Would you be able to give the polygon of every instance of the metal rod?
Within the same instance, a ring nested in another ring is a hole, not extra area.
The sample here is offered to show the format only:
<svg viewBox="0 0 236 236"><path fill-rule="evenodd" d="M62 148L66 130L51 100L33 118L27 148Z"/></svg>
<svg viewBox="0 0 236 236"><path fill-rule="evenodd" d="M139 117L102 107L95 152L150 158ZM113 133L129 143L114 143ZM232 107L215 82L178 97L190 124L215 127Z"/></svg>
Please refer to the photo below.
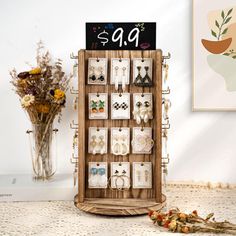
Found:
<svg viewBox="0 0 236 236"><path fill-rule="evenodd" d="M170 55L169 51L167 56L162 56L162 61L166 60L171 58L171 53Z"/></svg>
<svg viewBox="0 0 236 236"><path fill-rule="evenodd" d="M75 56L73 52L70 54L70 58L73 59L78 59L78 56Z"/></svg>
<svg viewBox="0 0 236 236"><path fill-rule="evenodd" d="M78 94L78 90L75 90L73 86L70 88L70 93L73 94Z"/></svg>

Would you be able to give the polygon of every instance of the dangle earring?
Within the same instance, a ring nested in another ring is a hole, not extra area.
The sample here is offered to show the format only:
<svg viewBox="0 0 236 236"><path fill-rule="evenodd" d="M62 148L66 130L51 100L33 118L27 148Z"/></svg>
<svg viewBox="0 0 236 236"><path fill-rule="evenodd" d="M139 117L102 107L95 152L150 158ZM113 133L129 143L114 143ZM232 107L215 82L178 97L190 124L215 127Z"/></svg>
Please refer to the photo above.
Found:
<svg viewBox="0 0 236 236"><path fill-rule="evenodd" d="M96 148L97 144L96 140L96 136L95 135L90 138L92 138L92 142L91 140L90 144L92 148L92 154L95 155L96 153Z"/></svg>
<svg viewBox="0 0 236 236"><path fill-rule="evenodd" d="M139 170L137 170L136 173L138 180L139 183L141 180L141 171Z"/></svg>
<svg viewBox="0 0 236 236"><path fill-rule="evenodd" d="M163 103L164 107L164 111L163 118L166 120L170 119L169 118L168 113L170 106L171 108L171 103L169 99L164 98Z"/></svg>
<svg viewBox="0 0 236 236"><path fill-rule="evenodd" d="M126 79L125 75L126 67L122 67L123 74L122 75L122 89L124 93L125 91L126 83Z"/></svg>
<svg viewBox="0 0 236 236"><path fill-rule="evenodd" d="M145 173L145 182L148 182L149 175L148 170L145 170L144 175Z"/></svg>
<svg viewBox="0 0 236 236"><path fill-rule="evenodd" d="M151 87L152 85L152 81L149 75L148 76L149 67L147 66L144 67L146 73L143 79L142 80L142 86L145 87Z"/></svg>
<svg viewBox="0 0 236 236"><path fill-rule="evenodd" d="M119 83L118 72L119 68L117 65L115 68L115 90L117 91L119 88Z"/></svg>
<svg viewBox="0 0 236 236"><path fill-rule="evenodd" d="M166 83L168 79L168 75L169 65L165 63L163 66L164 74L164 83Z"/></svg>
<svg viewBox="0 0 236 236"><path fill-rule="evenodd" d="M98 69L100 72L100 76L99 74L98 81L99 79L102 83L103 82L105 78L104 77L103 71L103 67L99 67Z"/></svg>
<svg viewBox="0 0 236 236"><path fill-rule="evenodd" d="M141 119L140 110L142 109L140 109L142 105L142 103L141 102L137 102L133 112L134 118L135 119L137 124L140 124L141 123Z"/></svg>
<svg viewBox="0 0 236 236"><path fill-rule="evenodd" d="M134 84L137 86L142 86L142 81L141 70L141 66L137 66L138 74L136 78L135 79Z"/></svg>
<svg viewBox="0 0 236 236"><path fill-rule="evenodd" d="M120 153L120 147L119 140L118 136L113 137L114 139L114 141L112 142L114 142L112 146L112 153L115 155L119 155Z"/></svg>
<svg viewBox="0 0 236 236"><path fill-rule="evenodd" d="M128 148L126 142L126 138L127 137L123 136L121 137L120 138L120 143L121 151L121 155L127 155L128 153Z"/></svg>
<svg viewBox="0 0 236 236"><path fill-rule="evenodd" d="M96 80L95 71L95 67L94 66L90 66L90 71L92 72L89 77L89 78L91 81L95 81Z"/></svg>
<svg viewBox="0 0 236 236"><path fill-rule="evenodd" d="M100 141L99 142L100 154L104 154L104 148L105 146L104 137L102 136L99 137Z"/></svg>

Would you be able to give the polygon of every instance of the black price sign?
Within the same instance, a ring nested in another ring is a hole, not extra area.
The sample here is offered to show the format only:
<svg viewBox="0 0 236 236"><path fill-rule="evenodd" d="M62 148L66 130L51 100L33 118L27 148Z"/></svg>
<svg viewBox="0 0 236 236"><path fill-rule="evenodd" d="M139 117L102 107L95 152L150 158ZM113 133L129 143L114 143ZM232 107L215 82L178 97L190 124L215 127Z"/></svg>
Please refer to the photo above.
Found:
<svg viewBox="0 0 236 236"><path fill-rule="evenodd" d="M89 50L156 50L156 23L145 22L143 23L86 23L86 49Z"/></svg>

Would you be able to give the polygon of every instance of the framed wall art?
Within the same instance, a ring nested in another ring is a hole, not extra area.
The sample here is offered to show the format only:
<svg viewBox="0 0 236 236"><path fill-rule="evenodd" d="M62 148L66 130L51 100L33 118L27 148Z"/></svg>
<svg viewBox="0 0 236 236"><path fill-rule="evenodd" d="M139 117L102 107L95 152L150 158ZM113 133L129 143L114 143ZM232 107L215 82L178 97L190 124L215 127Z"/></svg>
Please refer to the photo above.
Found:
<svg viewBox="0 0 236 236"><path fill-rule="evenodd" d="M236 0L216 0L212 1L206 0L193 0L193 111L236 111L236 31Z"/></svg>

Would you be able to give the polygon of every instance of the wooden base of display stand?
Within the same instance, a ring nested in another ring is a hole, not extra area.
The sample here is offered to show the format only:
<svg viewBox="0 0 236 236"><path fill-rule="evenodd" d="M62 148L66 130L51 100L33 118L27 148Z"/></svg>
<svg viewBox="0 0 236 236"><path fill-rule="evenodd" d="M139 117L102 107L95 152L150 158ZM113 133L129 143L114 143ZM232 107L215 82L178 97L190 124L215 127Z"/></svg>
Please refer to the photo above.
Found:
<svg viewBox="0 0 236 236"><path fill-rule="evenodd" d="M165 195L162 195L162 202L160 203L156 203L154 199L143 200L139 199L111 199L97 198L93 198L85 199L84 203L79 203L78 200L78 195L76 195L75 198L75 206L81 210L91 213L95 214L106 215L120 216L139 215L147 214L150 210L157 211L161 210L166 204L166 199Z"/></svg>

